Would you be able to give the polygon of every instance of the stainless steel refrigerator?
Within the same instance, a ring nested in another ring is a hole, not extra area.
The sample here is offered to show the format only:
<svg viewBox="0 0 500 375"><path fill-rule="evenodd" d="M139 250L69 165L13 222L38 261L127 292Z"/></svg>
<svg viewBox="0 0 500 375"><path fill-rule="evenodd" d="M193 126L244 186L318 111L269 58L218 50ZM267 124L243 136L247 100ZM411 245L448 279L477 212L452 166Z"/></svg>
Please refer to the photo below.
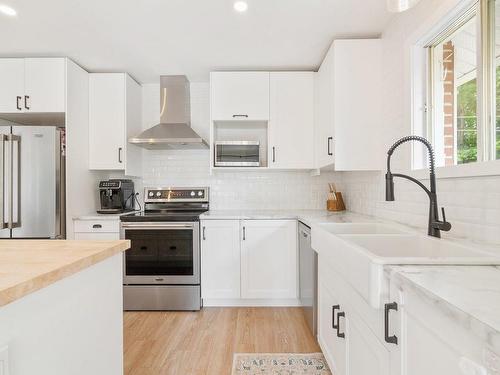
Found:
<svg viewBox="0 0 500 375"><path fill-rule="evenodd" d="M52 126L19 126L0 126L0 238L6 239L37 238L54 239L65 238L65 129Z"/></svg>

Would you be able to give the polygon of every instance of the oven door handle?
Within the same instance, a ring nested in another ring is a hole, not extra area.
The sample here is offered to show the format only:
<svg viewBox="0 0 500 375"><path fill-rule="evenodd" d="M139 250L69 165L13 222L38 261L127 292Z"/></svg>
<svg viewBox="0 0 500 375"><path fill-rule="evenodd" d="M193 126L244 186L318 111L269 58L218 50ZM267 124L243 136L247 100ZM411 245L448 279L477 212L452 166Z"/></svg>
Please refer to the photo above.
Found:
<svg viewBox="0 0 500 375"><path fill-rule="evenodd" d="M192 230L195 226L191 224L165 224L143 223L121 223L122 227L126 229L131 230L138 229L136 230L149 229L188 229Z"/></svg>

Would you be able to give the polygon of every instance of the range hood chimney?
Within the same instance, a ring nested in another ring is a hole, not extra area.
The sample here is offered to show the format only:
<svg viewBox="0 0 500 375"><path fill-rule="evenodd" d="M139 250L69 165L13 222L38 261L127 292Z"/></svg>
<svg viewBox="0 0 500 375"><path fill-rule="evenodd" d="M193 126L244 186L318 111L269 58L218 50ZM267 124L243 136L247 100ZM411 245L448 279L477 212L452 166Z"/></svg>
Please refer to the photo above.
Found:
<svg viewBox="0 0 500 375"><path fill-rule="evenodd" d="M209 145L190 127L190 86L186 76L160 76L160 123L140 133L137 137L129 138L129 143L152 150L165 149L206 149Z"/></svg>

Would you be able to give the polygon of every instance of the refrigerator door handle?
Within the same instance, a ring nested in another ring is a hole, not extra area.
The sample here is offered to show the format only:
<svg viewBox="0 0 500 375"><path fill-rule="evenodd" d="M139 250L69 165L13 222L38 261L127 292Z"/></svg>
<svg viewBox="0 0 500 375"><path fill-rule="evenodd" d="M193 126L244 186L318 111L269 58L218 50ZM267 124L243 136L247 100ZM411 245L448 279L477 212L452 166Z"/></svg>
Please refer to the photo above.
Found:
<svg viewBox="0 0 500 375"><path fill-rule="evenodd" d="M9 162L10 166L9 197L9 219L8 226L10 229L20 227L21 225L21 217L20 219L21 211L21 158L20 160L21 137L13 134L8 134L10 160ZM17 219L18 220L14 221L14 142L17 142L17 199Z"/></svg>
<svg viewBox="0 0 500 375"><path fill-rule="evenodd" d="M5 145L7 138L7 136L3 134L0 134L0 229L4 229L7 228L7 224L5 220L5 166L6 168L5 161Z"/></svg>

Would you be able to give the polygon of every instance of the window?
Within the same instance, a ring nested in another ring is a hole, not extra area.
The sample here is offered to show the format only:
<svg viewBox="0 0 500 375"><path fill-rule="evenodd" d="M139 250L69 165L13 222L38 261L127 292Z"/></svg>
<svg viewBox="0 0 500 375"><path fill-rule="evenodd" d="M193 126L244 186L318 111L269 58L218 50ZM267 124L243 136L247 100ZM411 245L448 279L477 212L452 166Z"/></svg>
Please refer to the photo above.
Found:
<svg viewBox="0 0 500 375"><path fill-rule="evenodd" d="M477 131L478 127L477 98L477 15L474 13L457 27L451 29L430 47L432 75L432 121L433 127L432 132L438 165L454 165L477 161Z"/></svg>
<svg viewBox="0 0 500 375"><path fill-rule="evenodd" d="M450 166L490 160L500 159L500 0L479 0L476 4L451 22L442 32L437 35L425 46L428 58L427 81L427 136L433 143L436 154L436 165L441 166Z"/></svg>

